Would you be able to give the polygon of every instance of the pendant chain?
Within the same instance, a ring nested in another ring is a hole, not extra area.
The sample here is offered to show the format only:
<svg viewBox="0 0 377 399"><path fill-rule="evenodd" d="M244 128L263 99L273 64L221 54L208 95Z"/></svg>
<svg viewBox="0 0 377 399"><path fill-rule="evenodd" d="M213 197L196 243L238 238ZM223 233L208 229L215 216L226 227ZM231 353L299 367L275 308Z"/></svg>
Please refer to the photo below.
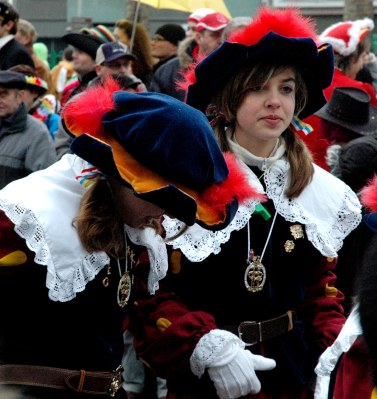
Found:
<svg viewBox="0 0 377 399"><path fill-rule="evenodd" d="M259 292L263 289L266 279L266 270L262 262L264 255L271 237L271 236L276 220L280 203L284 194L287 178L286 178L283 185L281 194L280 194L278 202L275 207L275 213L263 248L262 252L260 256L256 256L253 249L251 249L251 239L250 224L250 220L248 221L247 226L247 246L248 244L247 262L246 260L247 266L244 276L244 282L246 289L250 292L254 293Z"/></svg>

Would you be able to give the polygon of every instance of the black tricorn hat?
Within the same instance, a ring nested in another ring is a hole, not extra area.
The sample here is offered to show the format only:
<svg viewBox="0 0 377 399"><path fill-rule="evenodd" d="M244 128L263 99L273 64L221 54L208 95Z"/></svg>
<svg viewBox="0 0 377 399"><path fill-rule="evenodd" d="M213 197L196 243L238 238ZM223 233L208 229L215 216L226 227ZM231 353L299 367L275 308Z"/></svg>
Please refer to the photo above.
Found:
<svg viewBox="0 0 377 399"><path fill-rule="evenodd" d="M339 87L334 89L333 93L328 103L315 113L315 115L323 119L345 128L360 135L375 135L377 138L377 109L371 104L369 94L363 90L355 87Z"/></svg>

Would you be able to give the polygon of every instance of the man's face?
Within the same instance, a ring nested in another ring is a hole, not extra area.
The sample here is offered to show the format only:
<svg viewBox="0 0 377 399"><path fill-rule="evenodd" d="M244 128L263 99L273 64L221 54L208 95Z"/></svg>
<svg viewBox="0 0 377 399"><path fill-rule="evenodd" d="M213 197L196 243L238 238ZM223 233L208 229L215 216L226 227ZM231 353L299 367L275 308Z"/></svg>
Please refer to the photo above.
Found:
<svg viewBox="0 0 377 399"><path fill-rule="evenodd" d="M95 62L91 57L90 55L78 49L75 49L72 55L73 61L73 67L74 69L81 77L90 72L95 70Z"/></svg>
<svg viewBox="0 0 377 399"><path fill-rule="evenodd" d="M105 62L100 65L97 65L96 68L97 75L103 77L109 74L129 75L132 74L132 61L124 57L119 58L110 62Z"/></svg>
<svg viewBox="0 0 377 399"><path fill-rule="evenodd" d="M200 32L195 32L195 38L197 43L199 47L199 54L207 56L211 53L222 44L222 30L216 31L212 31L204 29Z"/></svg>
<svg viewBox="0 0 377 399"><path fill-rule="evenodd" d="M0 86L0 118L5 118L9 116L15 112L23 101L22 94L23 90L7 88Z"/></svg>
<svg viewBox="0 0 377 399"><path fill-rule="evenodd" d="M177 46L170 42L160 35L156 34L155 34L151 41L151 52L152 56L160 60L163 60L168 58L177 54Z"/></svg>

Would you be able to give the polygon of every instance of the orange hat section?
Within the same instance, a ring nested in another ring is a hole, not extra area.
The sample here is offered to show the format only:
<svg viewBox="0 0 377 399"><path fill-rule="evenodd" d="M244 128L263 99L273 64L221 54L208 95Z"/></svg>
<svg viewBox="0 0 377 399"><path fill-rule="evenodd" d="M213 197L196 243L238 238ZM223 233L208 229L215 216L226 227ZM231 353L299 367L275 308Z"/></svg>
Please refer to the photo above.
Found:
<svg viewBox="0 0 377 399"><path fill-rule="evenodd" d="M111 137L106 137L107 144L111 146L116 166L122 178L130 184L137 193L144 193L160 189L169 185L173 185L180 189L184 194L194 198L197 203L197 219L208 225L215 225L224 222L226 215L226 210L224 205L222 210L216 209L212 209L210 205L205 202L198 193L178 183L171 181L169 181L142 165L127 152L116 140Z"/></svg>

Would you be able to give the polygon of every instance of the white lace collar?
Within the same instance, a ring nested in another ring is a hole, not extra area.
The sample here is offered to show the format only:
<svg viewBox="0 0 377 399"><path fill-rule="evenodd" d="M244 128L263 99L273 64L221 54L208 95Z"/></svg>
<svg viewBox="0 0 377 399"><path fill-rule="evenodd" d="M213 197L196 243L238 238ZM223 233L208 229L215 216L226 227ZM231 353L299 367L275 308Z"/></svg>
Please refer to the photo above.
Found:
<svg viewBox="0 0 377 399"><path fill-rule="evenodd" d="M336 257L344 239L361 221L361 205L356 195L346 184L314 164L315 172L312 181L298 198L291 200L281 194L286 180L289 174L289 164L284 155L284 143L281 144L276 153L276 157L264 175L267 196L272 199L279 214L286 220L290 222L297 222L303 224L308 238L313 245L323 256ZM251 201L240 206L233 221L223 230L216 232L206 230L197 225L189 227L187 231L179 237L167 242L175 249L180 249L189 260L197 262L201 261L213 253L218 254L221 249L221 245L229 240L231 233L244 227L253 213L256 205L256 201ZM174 237L184 226L180 221L166 217L163 223L168 237ZM263 192L263 187L255 174L245 165L249 181L259 192ZM242 158L251 159L250 155L246 158L244 149Z"/></svg>
<svg viewBox="0 0 377 399"><path fill-rule="evenodd" d="M87 283L95 278L101 269L109 263L109 256L103 252L88 253L82 246L72 221L78 212L80 201L85 189L75 179L87 165L85 161L74 155L65 155L61 160L44 170L36 172L23 179L14 181L0 191L0 207L15 225L15 230L26 242L28 247L35 252L35 263L47 266L46 286L49 290L49 296L52 300L65 302L74 298L78 292L83 291ZM149 228L144 230L134 229L124 226L128 236L135 244L147 246L151 265L148 284L150 293L154 293L158 286L158 281L165 276L167 268L167 255L166 246L161 237L155 234L154 230ZM43 195L38 194L43 191Z"/></svg>

